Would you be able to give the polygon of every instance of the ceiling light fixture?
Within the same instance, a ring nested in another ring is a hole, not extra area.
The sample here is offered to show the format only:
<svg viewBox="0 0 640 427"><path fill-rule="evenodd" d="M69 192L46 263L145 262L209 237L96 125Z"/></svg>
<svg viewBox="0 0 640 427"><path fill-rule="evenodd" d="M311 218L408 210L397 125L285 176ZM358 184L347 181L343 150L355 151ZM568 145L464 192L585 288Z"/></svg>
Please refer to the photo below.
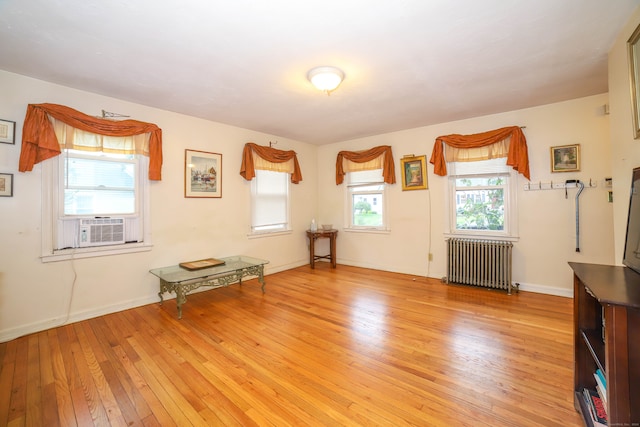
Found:
<svg viewBox="0 0 640 427"><path fill-rule="evenodd" d="M343 71L335 67L327 66L323 66L319 67L316 67L310 70L307 75L308 80L319 90L326 92L328 96L333 91L340 85L345 76Z"/></svg>

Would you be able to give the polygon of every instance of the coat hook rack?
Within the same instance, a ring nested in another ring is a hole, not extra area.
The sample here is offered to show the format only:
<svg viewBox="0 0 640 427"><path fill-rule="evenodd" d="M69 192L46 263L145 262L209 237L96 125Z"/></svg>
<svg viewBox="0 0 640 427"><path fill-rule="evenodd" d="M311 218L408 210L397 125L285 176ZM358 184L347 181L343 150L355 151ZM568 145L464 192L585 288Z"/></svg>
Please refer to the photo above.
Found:
<svg viewBox="0 0 640 427"><path fill-rule="evenodd" d="M547 181L529 182L524 185L523 189L526 191L548 190L559 189L564 189L564 190L578 187L578 182L584 183L584 188L597 188L597 181L591 178L590 178L588 182L584 181L576 180L571 180L568 182L559 182ZM575 182L569 182L571 181L577 181Z"/></svg>

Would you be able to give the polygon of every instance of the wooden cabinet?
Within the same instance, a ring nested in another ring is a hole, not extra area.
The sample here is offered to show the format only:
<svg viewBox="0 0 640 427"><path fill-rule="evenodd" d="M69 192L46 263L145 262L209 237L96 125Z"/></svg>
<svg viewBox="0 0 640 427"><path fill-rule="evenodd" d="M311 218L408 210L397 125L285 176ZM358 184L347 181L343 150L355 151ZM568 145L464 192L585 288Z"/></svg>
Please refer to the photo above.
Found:
<svg viewBox="0 0 640 427"><path fill-rule="evenodd" d="M570 265L574 272L574 338L575 342L574 401L576 409L581 412L587 426L592 424L583 400L580 394L583 388L595 389L596 382L593 375L597 368L602 369L607 381L607 404L608 426L640 426L640 275L627 267L576 263L571 262Z"/></svg>

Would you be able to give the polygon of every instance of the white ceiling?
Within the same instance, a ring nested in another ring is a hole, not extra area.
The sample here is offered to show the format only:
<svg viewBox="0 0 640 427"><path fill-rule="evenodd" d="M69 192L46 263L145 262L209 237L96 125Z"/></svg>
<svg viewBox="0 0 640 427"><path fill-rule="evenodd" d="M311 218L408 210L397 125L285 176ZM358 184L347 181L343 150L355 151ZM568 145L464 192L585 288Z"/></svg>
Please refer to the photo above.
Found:
<svg viewBox="0 0 640 427"><path fill-rule="evenodd" d="M133 102L315 144L328 143L550 103L607 92L607 54L619 32L640 0L264 0L0 0L0 69ZM338 66L347 74L344 83L330 96L320 93L306 79L307 70L320 65ZM32 102L55 102L35 94Z"/></svg>

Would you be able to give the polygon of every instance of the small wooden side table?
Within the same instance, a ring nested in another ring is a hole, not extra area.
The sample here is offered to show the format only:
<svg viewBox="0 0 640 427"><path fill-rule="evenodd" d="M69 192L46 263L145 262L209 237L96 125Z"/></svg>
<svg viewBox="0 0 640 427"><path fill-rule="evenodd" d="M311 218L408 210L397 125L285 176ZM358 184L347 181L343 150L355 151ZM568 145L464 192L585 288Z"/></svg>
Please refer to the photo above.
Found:
<svg viewBox="0 0 640 427"><path fill-rule="evenodd" d="M319 259L330 259L332 267L336 269L336 238L339 231L334 229L328 230L321 229L316 231L307 230L306 233L309 239L310 259L310 264L311 268L315 268L315 261ZM315 254L315 241L319 238L330 238L330 254L320 256Z"/></svg>

